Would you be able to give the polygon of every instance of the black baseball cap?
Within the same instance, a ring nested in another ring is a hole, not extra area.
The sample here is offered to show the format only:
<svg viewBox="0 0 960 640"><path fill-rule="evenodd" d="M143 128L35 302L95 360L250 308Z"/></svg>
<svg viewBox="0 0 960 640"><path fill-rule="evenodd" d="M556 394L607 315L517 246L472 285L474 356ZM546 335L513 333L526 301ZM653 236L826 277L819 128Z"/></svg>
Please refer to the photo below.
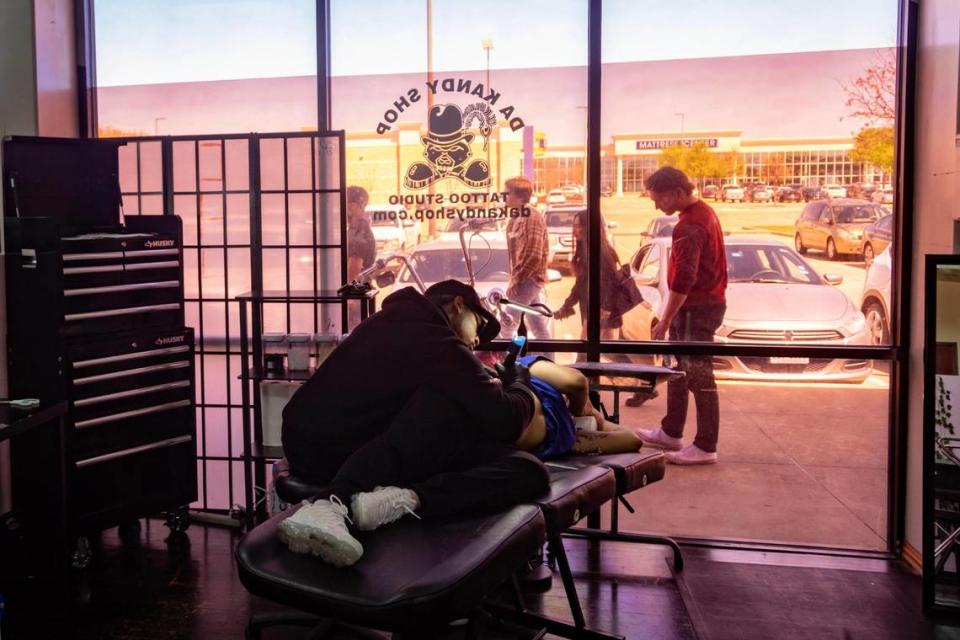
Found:
<svg viewBox="0 0 960 640"><path fill-rule="evenodd" d="M481 345L488 343L499 335L501 328L499 321L483 304L477 292L469 285L457 280L450 279L435 284L426 289L423 295L442 295L461 296L466 306L477 313L480 317L482 324L478 329L478 337Z"/></svg>

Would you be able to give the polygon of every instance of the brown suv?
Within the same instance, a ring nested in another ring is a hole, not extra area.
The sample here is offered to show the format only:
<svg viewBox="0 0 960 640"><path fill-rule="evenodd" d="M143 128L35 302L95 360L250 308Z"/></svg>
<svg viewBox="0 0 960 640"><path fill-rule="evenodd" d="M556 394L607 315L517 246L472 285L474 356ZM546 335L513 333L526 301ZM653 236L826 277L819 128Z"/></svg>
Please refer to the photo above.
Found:
<svg viewBox="0 0 960 640"><path fill-rule="evenodd" d="M853 254L862 255L864 239L864 228L873 223L886 213L878 205L865 200L841 198L827 201L821 200L808 203L795 223L795 247L799 253L804 254L810 249L823 250L831 261L843 254Z"/></svg>

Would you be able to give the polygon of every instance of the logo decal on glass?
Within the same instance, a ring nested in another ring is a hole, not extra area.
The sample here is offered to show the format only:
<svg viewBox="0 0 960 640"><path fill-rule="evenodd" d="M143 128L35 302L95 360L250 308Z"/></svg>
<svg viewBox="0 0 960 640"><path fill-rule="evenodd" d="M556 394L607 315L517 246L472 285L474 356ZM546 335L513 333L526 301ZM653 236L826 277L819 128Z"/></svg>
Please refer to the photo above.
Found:
<svg viewBox="0 0 960 640"><path fill-rule="evenodd" d="M456 104L434 105L429 115L427 136L421 136L426 161L417 161L411 164L406 173L403 184L410 189L423 189L442 179L455 178L471 188L484 188L490 185L490 168L484 160L473 159L470 144L475 138L474 134L467 131L468 124L476 119L480 119L480 132L484 139L484 148L486 148L492 125L496 123L496 118L488 104L482 102L469 105L464 114Z"/></svg>

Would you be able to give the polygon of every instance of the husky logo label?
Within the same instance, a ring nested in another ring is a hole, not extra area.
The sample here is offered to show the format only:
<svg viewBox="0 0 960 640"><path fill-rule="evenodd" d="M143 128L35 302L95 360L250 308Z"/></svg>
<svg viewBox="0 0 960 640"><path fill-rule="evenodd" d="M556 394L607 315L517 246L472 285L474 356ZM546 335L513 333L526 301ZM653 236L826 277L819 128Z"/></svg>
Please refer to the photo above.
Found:
<svg viewBox="0 0 960 640"><path fill-rule="evenodd" d="M181 335L179 336L162 337L155 340L155 345L160 346L171 344L181 343L185 341L185 336Z"/></svg>
<svg viewBox="0 0 960 640"><path fill-rule="evenodd" d="M153 248L170 247L174 246L174 240L150 240L146 241L144 246L147 248Z"/></svg>

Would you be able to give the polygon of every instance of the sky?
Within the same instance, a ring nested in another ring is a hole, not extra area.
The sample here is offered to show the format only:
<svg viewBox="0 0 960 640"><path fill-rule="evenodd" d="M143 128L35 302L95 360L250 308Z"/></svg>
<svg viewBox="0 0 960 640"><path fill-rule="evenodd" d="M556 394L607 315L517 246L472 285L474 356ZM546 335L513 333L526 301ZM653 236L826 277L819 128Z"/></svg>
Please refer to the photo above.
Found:
<svg viewBox="0 0 960 640"><path fill-rule="evenodd" d="M99 87L235 79L316 75L315 0L95 0L97 79ZM603 0L603 62L628 62L890 47L895 45L898 0L673 0ZM437 72L486 69L487 60L482 41L491 40L490 69L583 66L587 64L587 2L583 0L432 0L433 67ZM332 75L347 76L421 72L427 69L426 36L428 0L332 0Z"/></svg>

